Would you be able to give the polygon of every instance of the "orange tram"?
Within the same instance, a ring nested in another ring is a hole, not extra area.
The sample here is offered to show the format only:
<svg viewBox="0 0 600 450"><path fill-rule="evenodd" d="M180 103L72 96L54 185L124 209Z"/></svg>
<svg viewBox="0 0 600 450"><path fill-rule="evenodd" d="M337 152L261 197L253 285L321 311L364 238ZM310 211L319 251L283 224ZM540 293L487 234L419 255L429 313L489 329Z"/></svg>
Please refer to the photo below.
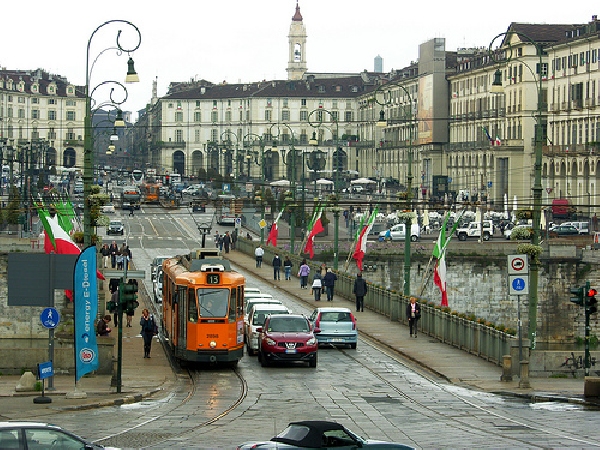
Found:
<svg viewBox="0 0 600 450"><path fill-rule="evenodd" d="M200 250L189 255L170 258L163 262L164 279L163 286L163 314L162 321L163 331L174 357L181 363L205 362L214 363L224 362L236 364L243 357L244 331L244 314L243 305L245 278L240 274L231 270L229 261L216 257L206 258Z"/></svg>

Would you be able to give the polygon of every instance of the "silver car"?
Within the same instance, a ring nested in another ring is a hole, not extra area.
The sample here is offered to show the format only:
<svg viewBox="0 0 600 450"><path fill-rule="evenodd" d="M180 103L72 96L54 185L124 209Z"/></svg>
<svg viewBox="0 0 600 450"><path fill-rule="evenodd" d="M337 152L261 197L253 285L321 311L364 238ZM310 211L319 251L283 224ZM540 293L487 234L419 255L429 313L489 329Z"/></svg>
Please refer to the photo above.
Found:
<svg viewBox="0 0 600 450"><path fill-rule="evenodd" d="M289 314L291 310L280 304L264 303L254 304L248 316L248 322L246 335L246 343L248 355L253 356L259 350L259 334L258 329L264 325L267 316L277 314Z"/></svg>
<svg viewBox="0 0 600 450"><path fill-rule="evenodd" d="M319 345L327 344L336 346L339 345L349 345L352 349L356 349L358 333L358 329L355 317L349 308L337 307L323 307L314 309L309 319L315 328L320 330L316 335Z"/></svg>

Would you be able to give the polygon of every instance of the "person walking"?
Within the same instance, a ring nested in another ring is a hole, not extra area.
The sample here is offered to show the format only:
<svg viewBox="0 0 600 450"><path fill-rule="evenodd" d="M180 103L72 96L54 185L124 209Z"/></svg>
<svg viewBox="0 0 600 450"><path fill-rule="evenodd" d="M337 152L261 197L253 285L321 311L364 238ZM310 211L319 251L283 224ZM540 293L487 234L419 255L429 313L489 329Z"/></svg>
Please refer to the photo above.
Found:
<svg viewBox="0 0 600 450"><path fill-rule="evenodd" d="M291 280L291 276L292 262L289 257L289 255L286 255L283 265L284 267L285 280Z"/></svg>
<svg viewBox="0 0 600 450"><path fill-rule="evenodd" d="M151 346L153 337L155 334L156 324L153 315L150 315L148 309L143 309L141 320L140 318L141 332L144 343L144 358L150 358Z"/></svg>
<svg viewBox="0 0 600 450"><path fill-rule="evenodd" d="M314 275L313 278L312 288L314 296L314 300L316 301L320 301L321 299L321 294L323 285L322 284L322 280L320 271L316 270Z"/></svg>
<svg viewBox="0 0 600 450"><path fill-rule="evenodd" d="M218 247L221 252L223 251L224 239L224 235L219 235L218 240Z"/></svg>
<svg viewBox="0 0 600 450"><path fill-rule="evenodd" d="M299 278L300 276L301 285L301 289L307 289L308 279L308 277L310 272L310 268L307 264L306 259L303 259L302 263L299 269L298 276Z"/></svg>
<svg viewBox="0 0 600 450"><path fill-rule="evenodd" d="M368 287L366 282L363 278L361 272L359 272L355 281L353 291L356 297L356 312L360 312L364 311L364 297L368 291Z"/></svg>
<svg viewBox="0 0 600 450"><path fill-rule="evenodd" d="M256 267L260 268L262 265L262 261L264 253L264 250L260 244L255 250L256 266Z"/></svg>
<svg viewBox="0 0 600 450"><path fill-rule="evenodd" d="M411 297L409 303L406 308L406 314L409 323L410 337L414 337L417 338L417 323L420 318L421 314L420 306L417 302L415 297Z"/></svg>
<svg viewBox="0 0 600 450"><path fill-rule="evenodd" d="M274 280L280 280L280 271L282 262L280 258L277 253L276 253L273 259L272 264L273 269L274 273Z"/></svg>
<svg viewBox="0 0 600 450"><path fill-rule="evenodd" d="M322 263L320 267L320 271L321 279L322 281L325 277L327 272L327 265L324 263ZM321 293L324 294L325 294L325 287L323 283L322 285L322 289Z"/></svg>
<svg viewBox="0 0 600 450"><path fill-rule="evenodd" d="M333 273L331 268L328 268L325 276L323 280L323 285L324 285L327 297L327 301L333 301L334 288L335 282L337 279L337 274Z"/></svg>
<svg viewBox="0 0 600 450"><path fill-rule="evenodd" d="M231 242L231 235L230 237L228 230L223 237L222 239L224 248L225 248L225 253L229 253Z"/></svg>
<svg viewBox="0 0 600 450"><path fill-rule="evenodd" d="M231 235L231 249L234 250L236 249L236 246L238 234L237 228L235 229L234 229Z"/></svg>
<svg viewBox="0 0 600 450"><path fill-rule="evenodd" d="M109 246L105 243L102 248L101 250L101 254L103 258L103 268L108 268L110 264L110 258L111 254Z"/></svg>
<svg viewBox="0 0 600 450"><path fill-rule="evenodd" d="M116 264L116 257L119 251L118 244L117 246L116 241L113 241L109 247L111 259L111 268L115 270Z"/></svg>

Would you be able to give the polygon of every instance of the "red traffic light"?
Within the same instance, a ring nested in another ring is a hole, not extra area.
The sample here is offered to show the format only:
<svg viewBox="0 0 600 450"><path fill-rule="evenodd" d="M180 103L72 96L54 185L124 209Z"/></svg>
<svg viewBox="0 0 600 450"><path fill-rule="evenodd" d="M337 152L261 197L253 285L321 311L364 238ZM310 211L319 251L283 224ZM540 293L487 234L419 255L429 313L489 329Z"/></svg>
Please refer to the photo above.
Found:
<svg viewBox="0 0 600 450"><path fill-rule="evenodd" d="M587 297L593 297L598 294L597 290L592 288L593 289L589 289L587 293Z"/></svg>

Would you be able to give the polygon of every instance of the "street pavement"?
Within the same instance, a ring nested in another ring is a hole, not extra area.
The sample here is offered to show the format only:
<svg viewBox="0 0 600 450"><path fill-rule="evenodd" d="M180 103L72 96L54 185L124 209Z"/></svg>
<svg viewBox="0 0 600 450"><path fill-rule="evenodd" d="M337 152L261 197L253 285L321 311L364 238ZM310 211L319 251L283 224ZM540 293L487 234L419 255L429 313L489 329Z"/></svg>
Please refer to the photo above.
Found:
<svg viewBox="0 0 600 450"><path fill-rule="evenodd" d="M155 338L150 359L143 358L143 344L138 323L141 309L145 305L150 306L150 299L144 296L133 320L133 326L123 328L122 370L122 391L117 393L113 377L109 375L85 375L76 386L73 375L55 375L53 381L54 389L45 391L44 395L52 400L49 404L35 403L34 398L42 396L40 392L16 392L20 376L14 375L0 375L0 394L2 409L0 420L23 419L34 417L39 420L47 414L49 422L56 410L85 409L137 402L147 398L157 398L167 395L179 383L185 383L185 377L174 367L159 340ZM520 388L517 377L511 381L501 381L501 367L431 338L421 333L417 339L410 337L407 325L392 321L377 313L367 310L355 313L360 334L363 338L372 340L407 359L421 370L426 371L459 386L511 396L516 396L538 401L556 401L576 403L593 402L583 397L584 380L566 378L530 378L530 388ZM298 279L274 281L271 265L265 264L260 268L256 268L254 258L233 250L224 256L236 266L266 281L309 306L340 306L354 308L354 299L335 297L333 302L314 303L311 290L301 290ZM117 329L113 328L113 337L117 336Z"/></svg>

